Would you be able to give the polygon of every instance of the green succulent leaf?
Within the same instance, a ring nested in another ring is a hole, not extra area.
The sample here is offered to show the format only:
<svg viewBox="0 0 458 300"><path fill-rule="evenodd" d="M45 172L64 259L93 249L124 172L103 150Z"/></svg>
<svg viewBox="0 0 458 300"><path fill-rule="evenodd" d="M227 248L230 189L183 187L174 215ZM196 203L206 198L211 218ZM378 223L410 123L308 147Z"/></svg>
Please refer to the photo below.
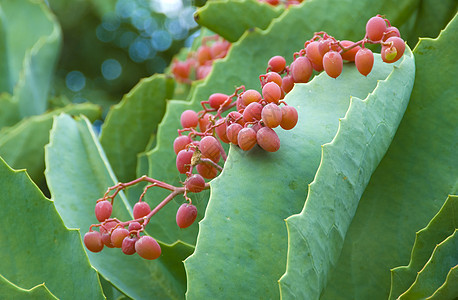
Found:
<svg viewBox="0 0 458 300"><path fill-rule="evenodd" d="M456 193L456 181L458 177L457 134L456 116L458 112L456 97L458 90L455 80L458 76L456 63L449 61L455 51L448 45L457 44L458 22L455 17L437 39L422 39L414 50L416 71L414 85L408 107L394 139L388 151L374 173L360 201L358 209L346 236L343 249L339 260L320 299L387 299L390 291L390 268L408 264L416 232L425 226L439 209L448 195ZM447 74L447 76L439 76L435 74Z"/></svg>
<svg viewBox="0 0 458 300"><path fill-rule="evenodd" d="M196 11L194 18L199 24L209 29L231 42L237 41L242 35L246 31L255 27L262 29L266 28L274 18L278 17L284 10L284 6L272 6L267 3L254 0L219 0L212 1Z"/></svg>
<svg viewBox="0 0 458 300"><path fill-rule="evenodd" d="M65 113L73 115L85 114L92 122L101 117L101 111L99 106L89 103L82 104L72 104L60 109L55 110L41 115L29 117L24 119L18 123L11 127L7 128L0 132L0 156L10 165L14 168L19 169L23 168L27 169L28 173L36 183L42 184L44 181L44 171L45 167L44 160L44 147L49 141L49 132L52 126L53 117L61 113Z"/></svg>
<svg viewBox="0 0 458 300"><path fill-rule="evenodd" d="M61 40L61 29L56 19L47 6L42 2L27 0L10 1L6 0L0 0L0 8L3 12L1 16L6 41L1 49L7 53L2 56L8 58L8 66L2 69L8 72L2 73L0 86L7 87L7 90L1 90L13 94L14 101L18 103L20 116L24 117L43 113L46 109L47 97L58 56Z"/></svg>
<svg viewBox="0 0 458 300"><path fill-rule="evenodd" d="M452 299L458 295L458 285L456 284L458 281L458 265L457 265L453 267L452 267L447 275L446 279L444 284L435 291L428 299L429 300L451 299Z"/></svg>
<svg viewBox="0 0 458 300"><path fill-rule="evenodd" d="M320 161L320 149L323 151L320 168L311 186L307 203L321 212L315 215L323 221L308 225L309 231L319 233L320 244L329 256L336 252L334 260L338 258L339 239L322 233L321 225L326 233L333 223L327 224L336 214L340 218L334 224L340 231L345 231L344 224L351 222L351 203L342 204L332 194L341 196L348 194L355 198L356 204L373 170L387 149L407 105L413 81L414 69L412 54L407 50L404 60L397 66L387 65L377 56L371 75L366 78L360 75L354 65L347 64L337 80L323 73L307 84L298 84L285 98L285 102L297 108L300 117L297 126L289 132L277 130L281 143L281 149L275 153L267 153L259 149L246 152L232 146L223 173L211 183L212 191L205 217L201 223L195 253L185 261L188 278L187 296L191 299L215 297L220 294L227 298L235 289L251 298L261 294L273 299L279 297L277 281L285 269L287 236L284 220L288 215L298 212L303 205L307 184L312 181ZM300 237L294 229L305 227L297 217L288 219L290 253L288 272L282 284L288 291L281 296L288 299L288 292L300 284L299 291L305 291L308 281L318 286L313 276L301 270L307 269L304 256L309 255L305 250L302 239L310 233L300 229ZM236 273L241 266L248 266L243 279L215 275ZM314 299L313 294L294 291L300 299ZM326 259L313 252L314 262L326 265ZM253 181L258 179L256 193L251 192ZM339 215L339 208L349 220ZM325 178L329 179L320 190ZM310 244L319 242L308 240ZM319 271L326 273L324 267ZM365 101L358 99L368 97ZM292 279L288 276L293 273Z"/></svg>
<svg viewBox="0 0 458 300"><path fill-rule="evenodd" d="M0 158L0 188L2 192L0 199L2 206L0 213L0 240L4 241L0 250L0 274L11 282L25 289L30 289L44 282L51 293L59 298L74 299L88 298L95 299L104 299L96 271L91 266L84 252L82 243L78 231L67 229L60 218L52 201L46 198L33 183L25 171L14 171ZM4 296L11 290L11 286L4 284L0 284L0 295ZM72 272L68 271L71 266Z"/></svg>
<svg viewBox="0 0 458 300"><path fill-rule="evenodd" d="M17 103L12 100L12 96L10 94L6 93L1 93L0 96L0 108L1 106L0 115L0 129L3 129L4 127L11 126L20 121L18 107ZM0 133L1 135L1 130Z"/></svg>
<svg viewBox="0 0 458 300"><path fill-rule="evenodd" d="M44 283L38 285L30 289L24 289L7 280L7 279L0 274L0 290L2 293L2 298L5 299L47 299L58 299L49 291Z"/></svg>
<svg viewBox="0 0 458 300"><path fill-rule="evenodd" d="M302 6L292 7L279 17L264 31L257 29L247 32L237 43L233 44L225 59L214 61L212 71L206 79L193 85L190 95L190 101L169 101L165 115L158 129L156 147L148 153L149 176L178 186L184 178L179 176L175 162L176 156L172 149L173 142L177 135L177 130L181 129L180 116L183 111L190 109L197 111L202 109L200 102L208 99L210 95L217 92L221 93L232 94L236 86L244 85L248 89L259 89L259 75L265 72L268 60L275 55L281 55L285 57L287 62L291 62L295 51L303 48L305 40L312 38L314 32L324 30L338 39L347 39L358 40L364 37L364 30L367 20L378 13L384 13L394 24L406 21L405 13L396 7L409 7L417 0L375 2L371 1L358 1L351 5L335 0L324 0L320 1L306 1ZM184 231L176 228L172 217L181 203L175 203L175 207L170 204L161 211L167 218L153 218L150 223L158 234L158 238L167 243L172 243L179 239L191 244L195 244L198 229L196 223ZM148 199L156 201L166 196L161 190L150 190L147 195ZM198 196L196 203L204 207L208 198L201 192ZM336 12L318 16L315 11L328 11L328 7L334 7ZM351 19L353 22L335 22L337 13L339 19ZM202 209L198 208L200 214Z"/></svg>
<svg viewBox="0 0 458 300"><path fill-rule="evenodd" d="M424 266L418 273L414 282L410 288L397 298L401 300L412 299L423 299L430 296L445 283L446 278L451 268L458 265L458 235L457 233L458 229L455 229L453 234L448 237L434 248L434 250L430 258Z"/></svg>
<svg viewBox="0 0 458 300"><path fill-rule="evenodd" d="M136 175L137 155L145 150L151 137L155 132L159 123L162 118L165 111L166 101L172 96L174 89L174 81L170 78L163 75L154 75L154 76L141 80L130 92L123 97L122 101L110 110L102 127L102 132L100 138L100 142L115 173L120 181L129 181L134 179Z"/></svg>
<svg viewBox="0 0 458 300"><path fill-rule="evenodd" d="M420 272L430 258L435 246L443 241L452 234L458 226L458 196L450 195L440 210L429 223L428 226L416 233L415 243L414 244L410 261L408 266L397 267L391 271L391 283L390 299L397 298L400 294L408 289L410 285L414 282L418 272Z"/></svg>
<svg viewBox="0 0 458 300"><path fill-rule="evenodd" d="M50 144L45 148L46 170L46 178L55 204L66 225L71 228L80 228L83 235L93 223L98 223L95 218L94 211L96 200L102 197L109 186L115 185L117 181L105 155L87 119L79 119L75 120L65 114L55 118L50 137ZM155 298L180 299L184 297L185 277L182 260L192 252L192 247L182 243L178 242L172 245L161 244L162 254L157 261L147 261L136 255L129 256L125 255L118 249L104 249L102 253L95 253L87 252L91 263L105 279L126 295L133 298ZM121 192L115 200L112 215L123 221L132 220L131 213L132 208Z"/></svg>

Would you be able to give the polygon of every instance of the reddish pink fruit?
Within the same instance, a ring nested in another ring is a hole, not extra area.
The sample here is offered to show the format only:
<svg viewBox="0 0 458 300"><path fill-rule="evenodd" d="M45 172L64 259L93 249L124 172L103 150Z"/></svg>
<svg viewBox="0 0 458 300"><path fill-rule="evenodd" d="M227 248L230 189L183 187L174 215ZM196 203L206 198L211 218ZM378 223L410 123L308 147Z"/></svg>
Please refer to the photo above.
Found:
<svg viewBox="0 0 458 300"><path fill-rule="evenodd" d="M176 219L177 225L181 228L186 228L192 225L195 220L197 216L197 208L193 205L192 204L184 203L179 208L176 215Z"/></svg>

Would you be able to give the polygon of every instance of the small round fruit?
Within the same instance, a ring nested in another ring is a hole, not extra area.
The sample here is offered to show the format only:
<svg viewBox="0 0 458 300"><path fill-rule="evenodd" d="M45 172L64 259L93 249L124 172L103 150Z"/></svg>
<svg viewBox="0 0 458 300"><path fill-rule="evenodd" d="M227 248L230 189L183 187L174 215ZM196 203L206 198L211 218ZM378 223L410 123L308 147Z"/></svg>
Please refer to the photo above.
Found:
<svg viewBox="0 0 458 300"><path fill-rule="evenodd" d="M100 232L96 231L89 231L84 235L84 239L83 240L86 247L89 251L94 252L99 252L103 249L104 245L102 242Z"/></svg>
<svg viewBox="0 0 458 300"><path fill-rule="evenodd" d="M270 103L263 107L261 114L263 123L268 127L270 128L274 128L280 125L282 118L282 113L281 109L278 105L271 103Z"/></svg>
<svg viewBox="0 0 458 300"><path fill-rule="evenodd" d="M196 166L196 168L198 173L203 177L207 179L212 179L216 177L218 172L216 168L206 163L201 163Z"/></svg>
<svg viewBox="0 0 458 300"><path fill-rule="evenodd" d="M282 90L286 93L288 93L293 89L294 85L294 80L292 76L291 75L287 75L283 77L282 82Z"/></svg>
<svg viewBox="0 0 458 300"><path fill-rule="evenodd" d="M280 146L280 141L278 136L273 129L272 129L268 127L263 127L257 131L257 142L260 147L265 150L269 152L275 152L279 150Z"/></svg>
<svg viewBox="0 0 458 300"><path fill-rule="evenodd" d="M329 76L333 78L337 78L341 73L343 68L343 63L342 56L337 52L333 51L329 51L324 55L323 60L323 65L324 69Z"/></svg>
<svg viewBox="0 0 458 300"><path fill-rule="evenodd" d="M281 107L282 115L282 120L280 124L281 127L286 130L289 130L295 127L297 123L298 119L298 115L297 111L294 107L290 106L283 106Z"/></svg>
<svg viewBox="0 0 458 300"><path fill-rule="evenodd" d="M268 102L279 103L277 102L281 99L281 95L282 95L280 86L278 85L274 82L268 82L263 86L262 91L263 98Z"/></svg>
<svg viewBox="0 0 458 300"><path fill-rule="evenodd" d="M382 39L383 34L386 30L387 29L385 20L382 18L377 16L369 19L366 25L366 34L369 39L373 41L378 41Z"/></svg>
<svg viewBox="0 0 458 300"><path fill-rule="evenodd" d="M119 228L114 229L111 235L111 242L113 246L117 248L121 248L122 246L122 242L126 236L127 237L129 234L129 230L126 229L121 227L117 227Z"/></svg>
<svg viewBox="0 0 458 300"><path fill-rule="evenodd" d="M321 54L319 50L319 43L318 41L314 41L310 43L309 43L306 48L306 54L307 58L311 61L312 65L312 66L316 71L320 71L323 70L322 60L323 56Z"/></svg>
<svg viewBox="0 0 458 300"><path fill-rule="evenodd" d="M135 222L130 222L128 227L128 231L130 232L136 230L134 231L139 230L143 227L142 226L139 222L133 221Z"/></svg>
<svg viewBox="0 0 458 300"><path fill-rule="evenodd" d="M157 241L153 238L150 236L142 236L135 244L135 249L139 256L145 259L152 260L157 259L161 254L161 248Z"/></svg>
<svg viewBox="0 0 458 300"><path fill-rule="evenodd" d="M220 160L221 154L221 147L220 143L215 137L211 136L205 136L205 137L201 139L199 148L201 152L205 157L209 158L216 163Z"/></svg>
<svg viewBox="0 0 458 300"><path fill-rule="evenodd" d="M252 102L254 103L250 103L245 109L243 113L243 119L247 122L252 122L257 121L261 119L261 113L263 108L261 104L256 102Z"/></svg>
<svg viewBox="0 0 458 300"><path fill-rule="evenodd" d="M174 141L173 146L175 154L178 154L178 152L184 149L185 149L186 146L192 142L192 139L188 136L184 135L182 136L178 136Z"/></svg>
<svg viewBox="0 0 458 300"><path fill-rule="evenodd" d="M246 127L239 131L238 138L238 144L241 149L245 151L247 151L251 149L255 146L257 142L256 137L256 132L254 129Z"/></svg>
<svg viewBox="0 0 458 300"><path fill-rule="evenodd" d="M232 123L232 124L228 126L226 131L227 137L232 144L238 145L238 135L239 131L243 128L243 126L237 123Z"/></svg>
<svg viewBox="0 0 458 300"><path fill-rule="evenodd" d="M123 253L127 255L132 255L136 252L135 247L136 242L138 241L138 237L136 236L132 237L125 237L122 242L121 248Z"/></svg>
<svg viewBox="0 0 458 300"><path fill-rule="evenodd" d="M310 60L306 57L301 56L295 59L291 65L291 75L295 83L304 83L308 82L313 72L312 64L311 64Z"/></svg>
<svg viewBox="0 0 458 300"><path fill-rule="evenodd" d="M211 124L210 118L211 120L211 116L210 114L206 114L199 119L198 120L200 132L205 132Z"/></svg>
<svg viewBox="0 0 458 300"><path fill-rule="evenodd" d="M221 140L221 141L225 143L229 143L230 142L227 136L226 131L227 127L226 120L225 118L218 120L215 125L215 129L216 133Z"/></svg>
<svg viewBox="0 0 458 300"><path fill-rule="evenodd" d="M386 41L388 38L393 37L400 37L400 33L398 29L396 27L392 26L388 27L384 33L384 37L383 35L382 41Z"/></svg>
<svg viewBox="0 0 458 300"><path fill-rule="evenodd" d="M181 228L186 228L192 225L194 222L197 216L197 209L194 205L186 203L183 203L179 208L176 215L176 219L177 225Z"/></svg>
<svg viewBox="0 0 458 300"><path fill-rule="evenodd" d="M231 104L231 100L228 95L220 93L213 93L209 98L209 106L215 109L219 109L224 103L224 107L226 107Z"/></svg>
<svg viewBox="0 0 458 300"><path fill-rule="evenodd" d="M366 76L371 72L374 62L374 57L372 51L366 48L361 48L356 54L355 59L355 63L356 67L361 74L365 76Z"/></svg>
<svg viewBox="0 0 458 300"><path fill-rule="evenodd" d="M260 101L262 98L261 94L257 91L252 89L248 89L250 90L247 90L240 95L240 100L242 105L247 106L251 103Z"/></svg>
<svg viewBox="0 0 458 300"><path fill-rule="evenodd" d="M196 112L192 110L186 110L181 114L180 119L180 121L183 128L186 128L197 127L198 123L198 116Z"/></svg>
<svg viewBox="0 0 458 300"><path fill-rule="evenodd" d="M351 49L341 53L341 55L344 60L351 61L355 61L355 57L356 53L362 48L360 46L356 46ZM344 40L340 42L343 47L348 47L354 44L354 42L346 40Z"/></svg>
<svg viewBox="0 0 458 300"><path fill-rule="evenodd" d="M274 72L269 72L265 74L265 82L272 82L276 83L280 88L282 83L282 78L278 73Z"/></svg>
<svg viewBox="0 0 458 300"><path fill-rule="evenodd" d="M268 69L269 67L271 71L279 73L283 71L284 70L286 65L286 61L284 57L280 56L273 56L268 62Z"/></svg>
<svg viewBox="0 0 458 300"><path fill-rule="evenodd" d="M384 42L387 43L392 43L392 47L388 46L382 45L381 53L381 57L384 62L389 63L393 63L400 59L404 53L405 49L405 43L401 38L397 37L390 37Z"/></svg>
<svg viewBox="0 0 458 300"><path fill-rule="evenodd" d="M104 221L110 217L112 212L112 205L110 201L104 200L96 203L95 208L95 213L96 217L99 222L103 222Z"/></svg>
<svg viewBox="0 0 458 300"><path fill-rule="evenodd" d="M134 219L137 219L142 218L149 214L151 211L151 209L148 203L143 201L136 203L133 208L133 213Z"/></svg>
<svg viewBox="0 0 458 300"><path fill-rule="evenodd" d="M194 174L185 180L185 188L189 191L194 193L198 193L205 189L205 181L203 177L199 174Z"/></svg>
<svg viewBox="0 0 458 300"><path fill-rule="evenodd" d="M107 222L100 227L101 238L104 245L110 248L114 248L114 246L111 241L111 234L112 228L114 228L118 223L115 221L109 221L111 222Z"/></svg>
<svg viewBox="0 0 458 300"><path fill-rule="evenodd" d="M193 149L189 148L190 149L185 149L180 151L177 155L176 160L176 164L178 171L182 174L184 174L190 170L190 166L192 157L194 152L195 152Z"/></svg>

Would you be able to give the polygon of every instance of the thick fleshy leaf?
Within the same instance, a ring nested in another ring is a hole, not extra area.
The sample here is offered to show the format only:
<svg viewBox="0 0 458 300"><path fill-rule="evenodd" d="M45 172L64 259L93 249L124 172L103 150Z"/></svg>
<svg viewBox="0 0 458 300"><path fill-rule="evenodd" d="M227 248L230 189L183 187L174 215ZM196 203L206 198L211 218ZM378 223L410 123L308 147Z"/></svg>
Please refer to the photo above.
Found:
<svg viewBox="0 0 458 300"><path fill-rule="evenodd" d="M427 299L430 300L452 299L454 299L458 293L458 285L456 284L458 281L458 265L457 265L450 269L450 270L448 274L447 275L445 282L441 287L436 290L432 296Z"/></svg>
<svg viewBox="0 0 458 300"><path fill-rule="evenodd" d="M6 32L7 32L6 23L6 18L2 8L0 4L0 74L5 74L0 77L0 93L8 92L12 94L12 86L11 79L9 75L9 70L10 66L9 65L8 52L7 50L8 44Z"/></svg>
<svg viewBox="0 0 458 300"><path fill-rule="evenodd" d="M21 117L40 114L45 112L49 88L60 48L61 38L61 30L58 23L47 6L42 2L26 0L11 1L1 0L0 5L3 12L3 18L6 30L6 49L9 62L8 73L1 76L9 83L8 92L13 94L13 98L18 104Z"/></svg>
<svg viewBox="0 0 458 300"><path fill-rule="evenodd" d="M102 133L100 137L100 142L117 177L121 181L129 181L134 179L136 175L137 155L145 150L150 139L157 129L157 127L162 118L165 111L166 101L172 96L174 88L174 83L172 79L162 75L154 75L154 76L141 80L130 92L123 97L122 101L110 110L102 127Z"/></svg>
<svg viewBox="0 0 458 300"><path fill-rule="evenodd" d="M6 129L0 133L0 154L6 162L14 168L19 169L27 169L28 173L36 183L42 183L44 179L44 147L49 141L49 132L52 126L53 117L61 113L67 113L73 115L85 114L92 122L101 117L101 112L100 107L96 105L88 103L82 104L73 104L61 109L55 110L38 116L34 116L24 119L15 125Z"/></svg>
<svg viewBox="0 0 458 300"><path fill-rule="evenodd" d="M415 281L409 289L397 298L401 300L412 299L423 299L430 296L445 283L447 275L452 268L458 265L458 235L457 233L458 229L455 229L453 234L448 237L442 242L435 246L434 250L430 258L418 274Z"/></svg>
<svg viewBox="0 0 458 300"><path fill-rule="evenodd" d="M350 4L340 1L330 0L306 1L303 5L290 8L273 22L267 30L262 32L258 29L251 31L233 45L225 59L217 61L213 64L212 71L204 81L195 84L190 94L191 101L169 101L164 118L158 129L156 148L148 152L149 176L172 184L179 185L182 179L176 170L175 160L176 156L172 149L173 142L177 135L177 129L181 129L180 116L182 112L188 109L201 110L200 101L207 100L210 95L217 92L230 94L234 92L234 87L244 85L248 89L260 89L259 76L265 72L268 60L275 55L283 55L290 63L293 57L293 53L303 47L304 41L311 38L314 32L324 30L339 39L351 39L356 40L364 37L365 25L368 19L378 13L383 13L395 24L405 21L408 16L408 11L398 9L398 4L406 8L416 0L375 2L371 1L358 1ZM158 237L169 244L179 239L194 245L197 235L197 224L193 225L188 229L193 232L173 231L174 226L172 217L153 219L151 225L158 231ZM151 190L148 197L157 201L165 197L164 192L157 190ZM169 205L160 213L173 216L181 203L176 203L175 207ZM335 22L336 18L343 19L351 19L353 22ZM202 197L197 203L205 206L206 198ZM329 13L319 16L316 11L329 11ZM329 7L335 7L332 14Z"/></svg>
<svg viewBox="0 0 458 300"><path fill-rule="evenodd" d="M44 283L38 285L30 289L24 289L12 283L5 278L0 274L0 289L3 300L4 299L57 299L47 288Z"/></svg>
<svg viewBox="0 0 458 300"><path fill-rule="evenodd" d="M443 28L444 29L457 12L458 6L458 2L454 0L444 0L440 1L432 0L421 0L418 6L418 11L415 15L415 20L414 25L410 29L411 23L405 28L407 32L407 41L409 45L416 45L418 42L420 37L424 38L426 37L433 38L437 36Z"/></svg>
<svg viewBox="0 0 458 300"><path fill-rule="evenodd" d="M265 29L273 19L279 16L284 10L284 6L273 6L267 3L254 0L218 0L208 2L206 5L196 11L194 18L199 24L209 29L231 42L236 42L245 31L256 27L261 29Z"/></svg>
<svg viewBox="0 0 458 300"><path fill-rule="evenodd" d="M416 237L412 252L411 259L408 266L398 267L392 270L392 282L390 294L391 299L397 298L402 293L407 290L414 281L417 275L430 258L435 246L440 243L453 233L458 223L458 196L450 195L438 213L430 222L427 227L416 233Z"/></svg>
<svg viewBox="0 0 458 300"><path fill-rule="evenodd" d="M50 143L46 148L46 178L57 209L68 227L75 228L80 228L82 236L88 230L90 225L97 222L94 213L95 201L103 196L109 186L113 186L117 181L102 149L88 121L84 119L75 120L65 114L55 118L50 138ZM184 297L185 277L182 260L192 252L192 248L182 243L177 243L173 245L162 245L162 255L158 260L152 261L145 260L136 255L128 256L123 254L120 249L105 249L100 253L87 252L91 263L104 278L125 294L133 298L155 298L180 299ZM123 221L132 220L131 213L132 208L122 193L115 199L112 215Z"/></svg>
<svg viewBox="0 0 458 300"><path fill-rule="evenodd" d="M232 147L223 172L212 184L212 191L205 217L201 224L195 253L185 261L188 278L188 298L196 299L204 293L204 298L229 297L235 289L252 299L260 294L273 299L278 298L278 279L285 270L287 236L284 220L288 215L299 211L303 204L307 184L312 181L319 164L322 149L321 165L309 194L308 204L314 204L319 213L315 214L324 228L332 227L333 223L327 224L338 212L340 207L345 207L344 213L349 220L342 217L335 222L340 231L344 231L349 222L352 208L350 203L344 204L332 197L334 193L341 196L347 193L358 199L373 170L387 149L407 105L414 76L414 68L412 55L408 50L403 61L397 67L383 63L378 55L371 75L366 78L359 73L353 64L346 65L341 75L336 80L323 73L308 84L297 85L284 99L288 104L297 107L300 118L297 126L291 131L277 130L281 143L280 150L273 154L258 149L248 152ZM300 271L307 266L302 255L311 255L305 251L306 247L296 250L304 237L310 234L304 230L299 231L304 236L298 236L291 229L303 227L297 217L288 219L290 238L290 252L288 272L284 283L290 292L299 283L304 291L308 284L303 281L318 282L312 275ZM340 247L334 237L320 234L320 245L326 245L328 255ZM325 191L319 190L323 178L329 178L329 185L335 185L334 190L325 184ZM242 266L246 266L243 277L229 277ZM296 292L299 299L314 299L313 294ZM325 273L326 260L313 253L313 258L321 261L324 267L318 271ZM321 233L321 228L313 223L308 227L310 231ZM257 184L256 192L249 192L253 187L253 181ZM291 283L290 273L295 281ZM290 296L285 292L282 297ZM365 101L358 99L368 97ZM309 240L310 244L318 242Z"/></svg>
<svg viewBox="0 0 458 300"><path fill-rule="evenodd" d="M3 127L11 126L18 122L20 119L19 114L18 107L17 103L12 100L12 96L10 94L6 93L2 93L1 95L0 93L0 129L5 128Z"/></svg>
<svg viewBox="0 0 458 300"><path fill-rule="evenodd" d="M449 45L457 43L458 22L455 18L436 40L422 39L414 50L416 70L414 86L407 110L389 150L373 175L360 201L358 209L345 239L344 247L337 265L328 281L328 285L321 299L387 299L390 288L390 269L402 265L408 265L416 232L425 226L440 208L448 194L455 194L458 175L458 158L456 154L457 128L456 117L458 110L456 103L458 69L455 62L449 61L455 52ZM447 74L447 76L439 76L435 74Z"/></svg>
<svg viewBox="0 0 458 300"><path fill-rule="evenodd" d="M84 251L78 230L70 230L66 228L58 214L52 201L48 200L33 183L25 172L13 170L0 158L0 189L2 193L0 197L1 208L0 215L0 239L2 243L0 250L0 274L13 283L25 289L30 289L45 282L48 289L58 298L75 299L87 298L96 299L103 299L102 290L96 273L89 263ZM69 272L69 266L78 266L74 268ZM0 294L4 295L3 290Z"/></svg>

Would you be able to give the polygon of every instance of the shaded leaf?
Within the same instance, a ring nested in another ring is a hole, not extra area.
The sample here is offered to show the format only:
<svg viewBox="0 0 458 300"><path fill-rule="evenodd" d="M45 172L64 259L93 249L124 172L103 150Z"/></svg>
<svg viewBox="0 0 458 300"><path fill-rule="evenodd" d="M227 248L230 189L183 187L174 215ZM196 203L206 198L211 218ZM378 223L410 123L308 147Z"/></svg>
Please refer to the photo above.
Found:
<svg viewBox="0 0 458 300"><path fill-rule="evenodd" d="M55 110L38 116L34 116L24 119L15 125L0 132L0 154L6 162L16 169L27 169L28 173L36 183L42 183L44 179L44 147L49 141L49 132L52 126L53 117L61 113L66 113L74 115L84 114L92 121L101 117L101 109L96 105L87 103L81 104L73 104L61 109Z"/></svg>
<svg viewBox="0 0 458 300"><path fill-rule="evenodd" d="M109 186L113 186L117 181L105 155L93 131L89 122L85 119L74 120L65 114L55 118L50 140L50 144L46 146L46 176L53 199L59 212L67 226L73 228L81 228L81 235L88 231L90 225L97 222L94 213L95 204L97 199L101 198ZM105 249L100 253L87 252L91 263L105 279L126 295L133 298L153 298L180 299L184 297L185 277L182 260L192 252L192 248L182 243L177 243L173 245L161 245L162 255L158 260L152 261L145 260L136 255L128 256L123 254L120 249ZM132 209L123 194L115 199L112 216L124 221L132 219L131 214Z"/></svg>
<svg viewBox="0 0 458 300"><path fill-rule="evenodd" d="M458 282L458 265L453 267L452 267L447 275L445 282L440 288L436 290L432 296L427 299L429 299L433 300L434 299L452 299L458 295L458 285L455 283Z"/></svg>
<svg viewBox="0 0 458 300"><path fill-rule="evenodd" d="M100 137L100 142L105 150L108 159L115 173L120 181L129 181L134 179L136 175L137 155L145 150L151 137L155 133L165 111L166 101L172 96L174 88L174 83L172 79L168 78L164 75L156 75L142 80L127 94L123 97L122 101L110 110L102 127L102 133Z"/></svg>
<svg viewBox="0 0 458 300"><path fill-rule="evenodd" d="M61 39L61 30L57 21L49 9L44 3L35 1L25 0L12 1L2 0L0 4L3 13L6 32L6 49L9 62L8 73L4 75L7 81L10 85L7 91L13 94L13 100L17 102L19 106L19 112L21 117L40 114L45 112L48 92L50 87L51 80L58 57Z"/></svg>
<svg viewBox="0 0 458 300"><path fill-rule="evenodd" d="M197 23L211 30L231 42L237 41L245 31L250 30L256 27L265 30L272 20L280 15L284 10L284 6L273 6L265 2L261 2L256 0L218 0L210 2L195 12L194 17Z"/></svg>
<svg viewBox="0 0 458 300"><path fill-rule="evenodd" d="M5 127L14 125L16 123L20 120L19 114L18 107L17 103L12 100L12 96L10 94L6 93L1 93L0 96L0 129L1 129ZM0 133L1 135L1 130Z"/></svg>
<svg viewBox="0 0 458 300"><path fill-rule="evenodd" d="M453 234L448 237L435 247L431 257L417 275L415 281L409 289L397 298L401 300L412 299L422 299L432 295L443 284L444 284L450 269L458 265L458 235L457 233L458 229L455 229Z"/></svg>
<svg viewBox="0 0 458 300"><path fill-rule="evenodd" d="M391 284L390 299L396 298L403 292L407 290L414 281L419 271L420 271L430 258L435 246L444 240L453 233L458 226L458 196L449 196L440 210L429 223L428 226L416 233L415 243L413 247L410 261L408 266L397 267L391 271Z"/></svg>
<svg viewBox="0 0 458 300"><path fill-rule="evenodd" d="M0 240L4 241L0 250L0 274L15 284L25 289L30 289L45 282L48 289L58 298L77 299L85 298L96 299L104 299L95 269L92 269L84 252L82 243L78 231L67 229L60 218L52 201L48 200L33 183L24 171L14 171L0 158L0 188L2 192L0 199L1 206L0 215ZM69 272L69 266L77 266ZM0 285L1 286L8 289L8 286Z"/></svg>
<svg viewBox="0 0 458 300"><path fill-rule="evenodd" d="M441 34L437 40L423 39L414 51L416 68L415 81L408 107L394 139L387 153L374 173L360 201L358 209L347 234L342 252L337 265L328 281L328 285L321 299L385 299L389 296L390 282L390 269L400 265L408 264L416 232L425 226L442 205L448 194L454 194L456 190L456 180L458 176L458 158L456 154L458 135L456 117L458 110L456 103L457 87L454 80L458 76L456 64L448 58L455 56L453 48L448 46L456 43L457 22L456 17ZM437 76L437 74L449 74L446 76Z"/></svg>
<svg viewBox="0 0 458 300"><path fill-rule="evenodd" d="M323 73L307 84L298 84L285 98L285 102L298 108L299 122L292 131L277 130L282 145L277 153L268 153L258 148L254 151L244 152L233 146L222 174L211 183L212 191L205 217L200 224L200 230L194 254L185 261L188 278L188 288L187 295L190 299L222 297L227 298L235 289L249 298L254 298L261 294L273 300L279 296L277 281L285 269L287 236L284 218L298 211L303 206L307 183L312 181L320 161L320 149L324 152L320 169L316 179L330 177L330 184L354 187L369 179L371 171L361 160L374 168L389 144L406 106L413 81L413 63L411 55L407 54L402 64L393 71L386 81L382 82L394 68L382 62L379 55L371 74L367 78L360 75L353 64L347 64L339 77L334 79ZM308 285L304 281L316 282L312 276L306 276L294 269L295 278L303 290ZM303 266L304 259L294 252L295 257L290 258L291 268ZM320 203L326 203L317 215L324 220L330 219L325 212L333 205L320 199ZM228 278L229 274L236 273L240 266L246 266L245 277ZM298 246L300 237L290 235L290 247ZM312 295L296 294L299 299L314 299ZM286 278L284 284L291 288L290 278ZM320 229L314 226L309 229L319 233ZM253 193L253 181L256 181L256 192ZM353 177L353 172L366 178ZM311 189L309 203L313 201ZM333 140L331 145L322 145ZM352 154L353 159L345 163ZM344 187L338 194L345 193ZM302 246L301 253L307 254ZM357 99L368 97L367 101ZM327 195L330 202L335 200ZM359 145L369 145L368 149ZM326 165L331 160L331 167ZM282 297L289 297L285 292Z"/></svg>
<svg viewBox="0 0 458 300"><path fill-rule="evenodd" d="M30 289L24 289L19 287L13 283L9 281L0 274L0 289L3 299L13 300L14 299L26 299L24 298L32 299L30 298L37 299L57 299L47 288L44 283L38 285Z"/></svg>

